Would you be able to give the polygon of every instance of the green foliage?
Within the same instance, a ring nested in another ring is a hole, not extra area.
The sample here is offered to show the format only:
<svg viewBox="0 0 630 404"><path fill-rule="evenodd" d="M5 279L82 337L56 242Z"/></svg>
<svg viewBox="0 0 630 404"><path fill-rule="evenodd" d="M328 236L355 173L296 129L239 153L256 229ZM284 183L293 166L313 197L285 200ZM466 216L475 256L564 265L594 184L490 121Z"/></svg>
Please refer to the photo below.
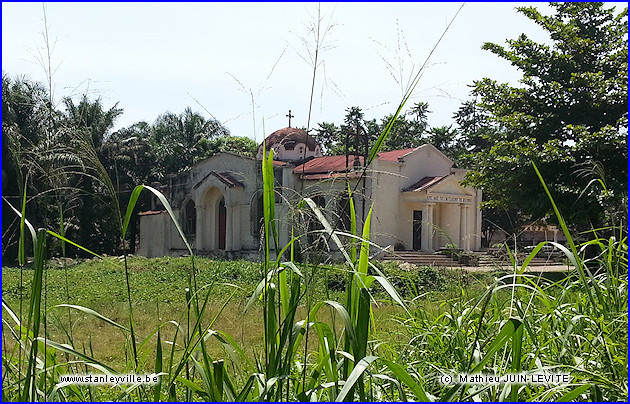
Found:
<svg viewBox="0 0 630 404"><path fill-rule="evenodd" d="M216 137L207 141L205 146L207 150L202 158L206 158L219 153L227 152L255 158L258 150L258 145L252 138L236 136L222 136L220 137Z"/></svg>
<svg viewBox="0 0 630 404"><path fill-rule="evenodd" d="M398 271L390 264L383 264L382 271L394 284L432 273L429 284L415 293L405 292L411 315L398 314L399 324L388 324L384 317L374 320L382 332L372 334L366 361L348 373L356 389L362 376L367 397L370 387L375 393L371 400L400 400L404 397L427 400L514 400L515 388L501 386L479 389L469 385L445 386L439 383L439 375L472 371L476 367L490 373L543 369L571 373L574 385L561 387L531 386L516 389L518 401L547 401L570 397L582 400L620 400L627 394L624 379L627 338L627 239L621 234L618 238L597 240L598 260L602 276L586 276L586 285L578 278L569 277L559 282L551 282L539 277L522 275L517 282L512 274L495 279L486 276L477 288L471 288L474 278L440 280L440 272L422 268L420 274ZM185 312L182 296L191 262L186 258L168 258L150 259L135 257L128 263L133 274L132 293L139 308L159 299L160 312L169 313L165 320L172 320L158 328L163 346L162 372L175 372L186 339ZM321 291L315 297L317 303L308 317L315 340L311 340L308 362L295 350L290 390L283 390L283 399L295 400L295 389L301 390L301 365L307 368L304 400L308 398L330 401L341 395L344 377L335 374L334 347L338 352L333 330L339 329L339 321L351 327L350 315L339 303L324 303L323 285L310 284ZM198 371L177 377L174 399L185 397L185 388L190 388L195 399L210 399L206 392L217 388L215 399L221 397L217 386L224 385L223 401L241 395L241 400L252 400L272 392L250 383L252 377L264 386L279 386L280 378L260 378L239 353L234 357L229 352L256 350L256 346L242 347L228 336L214 329L206 343L227 347L224 356L213 355L212 376L203 374L190 355L190 366ZM126 302L119 264L89 260L69 268L71 293L79 302L77 310L106 324L113 320L122 327L108 324L94 336L124 327L115 317L101 318L85 309L93 306L98 312ZM218 285L226 281L240 285L236 299L244 302L259 280L258 264L246 262L224 262L196 259L199 285L214 284L211 299L219 309L230 296L230 287ZM110 361L101 361L75 344L68 347L48 337L42 340L49 351L54 348L90 366L92 372L124 371ZM49 317L62 308L51 308L67 299L62 286L63 269L51 263L46 264ZM7 303L18 299L19 269L3 270L3 297ZM152 371L159 362L154 339L138 349L148 355L145 371ZM87 397L87 389L79 385L74 393L69 386L57 389L58 399ZM133 400L154 400L155 388L133 391L127 397ZM304 321L298 317L293 325L294 345L304 342ZM587 293L596 286L601 289L604 305L591 303ZM324 317L326 307L331 307L338 315L337 327ZM168 399L168 380L166 375L161 384L160 399ZM169 328L177 329L182 326L175 340L174 358L170 359L173 334ZM94 400L106 399L108 389L96 389ZM455 287L447 293L435 292L435 286ZM268 279L278 285L276 273ZM261 310L261 302L256 302L252 309ZM37 349L41 356L45 349L42 345ZM201 353L198 343L193 351ZM5 358L12 358L10 352L5 352ZM578 247L578 261L583 254ZM357 338L356 330L352 328L353 338ZM31 282L23 286L30 291ZM191 333L191 344L197 338ZM220 360L226 360L222 369Z"/></svg>
<svg viewBox="0 0 630 404"><path fill-rule="evenodd" d="M417 147L428 142L425 138L425 134L429 127L428 124L429 105L425 102L417 102L406 113L399 116L393 124L389 135L382 148L383 151ZM384 129L393 116L389 115L381 119L381 127Z"/></svg>
<svg viewBox="0 0 630 404"><path fill-rule="evenodd" d="M101 148L100 155L104 165L110 175L115 179L120 191L125 192L130 192L137 184L150 182L152 179L157 177L154 164L156 158L155 151L150 141L152 126L144 122L138 122L126 128L118 130L108 137Z"/></svg>
<svg viewBox="0 0 630 404"><path fill-rule="evenodd" d="M229 135L229 131L217 120L204 118L201 114L193 112L191 108L187 108L179 115L171 112L167 112L159 116L153 125L151 141L157 157L157 163L160 169L158 173L162 175L177 174L191 167L207 150L206 142L215 137Z"/></svg>
<svg viewBox="0 0 630 404"><path fill-rule="evenodd" d="M345 154L347 148L350 154L364 155L368 144L373 144L382 132L384 133L391 121L393 122L388 130L388 135L380 150L384 151L417 147L436 139L427 138L426 134L429 128L427 121L428 109L428 103L420 102L413 105L406 113L402 113L393 121L394 115L390 114L382 118L379 123L376 119L369 120L365 119L362 110L357 107L347 108L344 123L339 126L332 123L320 123L318 129L316 127L314 136L327 154L334 155Z"/></svg>
<svg viewBox="0 0 630 404"><path fill-rule="evenodd" d="M620 216L627 217L627 27L627 9L616 14L601 3L551 3L555 13L550 16L541 15L534 7L523 7L518 10L548 33L552 41L551 45L537 43L523 34L516 39L507 41L508 47L487 43L482 47L511 62L524 75L518 88L486 78L475 82L472 93L480 99L479 104L467 104L459 116L469 142L477 146L467 159L472 170L467 177L467 184L484 189L487 206L516 209L524 216L533 220L552 215L545 195L538 192L536 178L529 165L534 160L554 192L555 201L573 225L586 229L610 223ZM602 189L589 184L595 177L605 181L608 192L604 198L600 197ZM600 169L596 177L592 171L583 171L597 165ZM478 111L476 118L471 120L471 108Z"/></svg>
<svg viewBox="0 0 630 404"><path fill-rule="evenodd" d="M104 110L102 105L100 97L94 101L90 100L85 93L80 99L77 105L69 96L63 100L66 110L66 116L69 126L78 129L87 131L95 149L99 149L109 134L115 122L116 118L123 114L123 110L117 107L118 103L108 110Z"/></svg>
<svg viewBox="0 0 630 404"><path fill-rule="evenodd" d="M458 164L461 155L468 151L461 141L459 132L451 126L430 127L428 123L429 105L425 102L417 102L407 112L399 114L394 121L394 114L388 114L379 121L375 119L369 120L365 119L362 110L357 107L347 108L344 123L338 126L333 123L320 123L313 136L319 142L326 153L332 155L341 155L346 153L347 147L349 154L365 155L366 144L373 144L383 132L388 131L387 139L383 143L379 151L386 151L413 148L426 144L432 144Z"/></svg>

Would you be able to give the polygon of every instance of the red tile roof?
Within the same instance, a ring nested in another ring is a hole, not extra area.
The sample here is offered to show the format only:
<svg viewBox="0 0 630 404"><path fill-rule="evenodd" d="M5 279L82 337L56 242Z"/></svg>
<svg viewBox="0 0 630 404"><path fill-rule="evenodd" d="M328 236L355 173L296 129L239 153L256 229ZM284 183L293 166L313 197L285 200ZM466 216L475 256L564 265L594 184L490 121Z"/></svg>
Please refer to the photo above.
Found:
<svg viewBox="0 0 630 404"><path fill-rule="evenodd" d="M355 157L357 156L362 167L363 163L363 156L348 155L348 164L346 165L346 155L338 155L336 156L327 156L314 158L294 168L294 174L311 174L320 173L341 172L348 171L348 169L352 169L354 166Z"/></svg>
<svg viewBox="0 0 630 404"><path fill-rule="evenodd" d="M360 166L363 167L363 156L348 155L348 164L346 165L346 155L337 155L335 156L327 156L314 158L301 165L294 168L294 173L300 175L305 174L320 174L336 172L345 172L353 169L356 156L360 162ZM415 148L403 149L377 153L377 159L385 161L401 161L402 158L415 150Z"/></svg>
<svg viewBox="0 0 630 404"><path fill-rule="evenodd" d="M347 173L345 172L341 173L329 172L330 173L325 173L311 174L301 175L300 178L306 180L321 180L333 178L338 178L340 177L345 178L347 175L347 178L358 178L361 176L360 172L351 172Z"/></svg>
<svg viewBox="0 0 630 404"><path fill-rule="evenodd" d="M417 192L425 190L438 183L448 176L434 176L432 177L425 177L416 183L404 189L403 188L403 192Z"/></svg>
<svg viewBox="0 0 630 404"><path fill-rule="evenodd" d="M387 161L394 161L392 162L400 161L400 159L415 150L415 148L406 148L408 149L393 150L391 151L381 152L377 154L377 158L380 160Z"/></svg>

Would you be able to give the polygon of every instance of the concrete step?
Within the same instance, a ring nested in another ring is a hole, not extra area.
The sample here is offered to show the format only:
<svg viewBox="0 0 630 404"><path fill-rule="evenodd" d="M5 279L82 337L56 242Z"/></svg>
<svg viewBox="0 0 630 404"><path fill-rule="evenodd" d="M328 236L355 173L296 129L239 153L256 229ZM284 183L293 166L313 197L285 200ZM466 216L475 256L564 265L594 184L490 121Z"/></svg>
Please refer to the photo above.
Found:
<svg viewBox="0 0 630 404"><path fill-rule="evenodd" d="M426 265L450 267L451 266L460 266L456 259L454 260L447 255L432 253L427 253L415 251L395 251L392 253L387 253L380 259L384 261L395 261L404 262L417 265ZM483 267L504 266L508 265L507 254L499 257L493 255L481 253L476 253L480 256L478 266ZM555 261L545 258L541 258L535 257L530 262L529 266L561 266L565 264ZM522 263L526 257L519 254L518 261Z"/></svg>
<svg viewBox="0 0 630 404"><path fill-rule="evenodd" d="M388 253L380 259L386 261L398 261L418 265L448 266L454 266L458 265L456 261L454 261L448 256L440 254L425 253L414 251L396 251L393 253Z"/></svg>
<svg viewBox="0 0 630 404"><path fill-rule="evenodd" d="M479 259L479 266L488 266L500 264L504 265L508 263L509 261L507 256L499 257L492 256L488 255L481 255ZM531 260L529 264L531 266L541 266L560 265L564 265L564 263L555 261L551 259L544 258L540 258L536 257ZM521 263L525 260L525 256L522 257L518 256L518 262Z"/></svg>

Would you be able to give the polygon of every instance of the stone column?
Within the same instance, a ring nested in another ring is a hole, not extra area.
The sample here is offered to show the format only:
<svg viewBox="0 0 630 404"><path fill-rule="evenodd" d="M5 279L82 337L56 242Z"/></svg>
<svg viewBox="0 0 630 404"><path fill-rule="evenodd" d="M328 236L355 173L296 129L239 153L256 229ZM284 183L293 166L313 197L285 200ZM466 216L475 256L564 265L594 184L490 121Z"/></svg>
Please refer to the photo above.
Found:
<svg viewBox="0 0 630 404"><path fill-rule="evenodd" d="M421 242L421 246L422 250L429 252L433 252L433 208L434 204L432 203L422 205L422 219Z"/></svg>
<svg viewBox="0 0 630 404"><path fill-rule="evenodd" d="M225 251L233 251L233 217L234 205L225 205L226 210L225 239Z"/></svg>
<svg viewBox="0 0 630 404"><path fill-rule="evenodd" d="M234 251L241 250L242 247L240 230L241 228L241 224L240 215L242 207L241 205L235 205L232 210L232 247Z"/></svg>
<svg viewBox="0 0 630 404"><path fill-rule="evenodd" d="M205 206L201 204L196 204L196 232L195 243L197 251L204 250L204 245L205 239L204 230L206 210Z"/></svg>
<svg viewBox="0 0 630 404"><path fill-rule="evenodd" d="M459 248L460 248L466 251L470 250L469 244L468 223L468 204L460 204L460 218L459 241Z"/></svg>

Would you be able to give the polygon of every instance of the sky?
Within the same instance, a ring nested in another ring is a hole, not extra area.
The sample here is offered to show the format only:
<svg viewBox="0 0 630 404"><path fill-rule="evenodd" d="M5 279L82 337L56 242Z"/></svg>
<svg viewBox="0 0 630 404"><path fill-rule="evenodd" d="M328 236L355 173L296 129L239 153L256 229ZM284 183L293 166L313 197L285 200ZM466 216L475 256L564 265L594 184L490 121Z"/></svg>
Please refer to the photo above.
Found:
<svg viewBox="0 0 630 404"><path fill-rule="evenodd" d="M87 94L94 99L100 97L105 109L117 105L125 110L114 128L119 129L140 121L152 123L163 112L182 113L187 106L207 117L219 120L236 136L246 136L261 142L264 136L288 125L288 110L294 115L291 126L307 127L313 75L315 39L312 28L320 21L321 42L315 78L310 127L322 122L342 123L347 107L361 107L366 119L378 119L395 112L409 81L428 60L410 102L429 102L428 123L433 127L453 124L452 116L462 102L470 99L470 84L484 77L516 85L521 75L510 63L480 48L485 41L504 45L522 33L539 42L548 42L548 35L514 8L534 4L541 11L550 13L547 3L467 3L462 7L462 3L320 3L310 3L58 3L2 2L2 71L11 76L24 75L33 80L47 82L46 66L50 60L54 100ZM50 59L46 55L45 33L49 37Z"/></svg>

